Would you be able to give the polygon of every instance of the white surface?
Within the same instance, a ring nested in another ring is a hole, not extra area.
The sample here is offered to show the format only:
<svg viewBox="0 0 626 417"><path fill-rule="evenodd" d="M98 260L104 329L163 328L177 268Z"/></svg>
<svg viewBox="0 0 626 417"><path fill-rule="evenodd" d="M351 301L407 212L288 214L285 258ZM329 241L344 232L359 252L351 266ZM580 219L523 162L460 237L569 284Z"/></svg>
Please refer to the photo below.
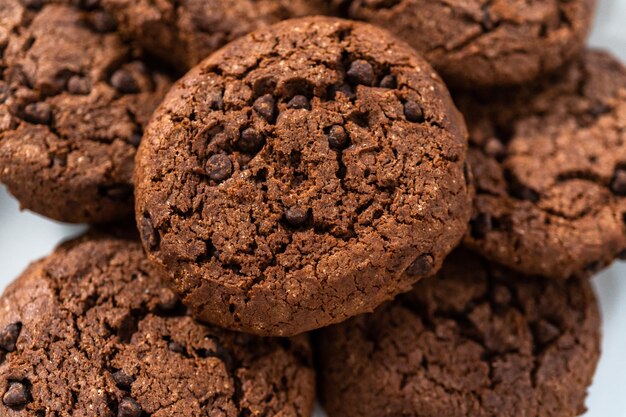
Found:
<svg viewBox="0 0 626 417"><path fill-rule="evenodd" d="M589 411L584 417L626 417L626 265L617 264L597 278L595 283L601 303L604 323L603 355L587 403ZM30 261L46 255L60 241L79 233L83 228L79 226L67 226L51 222L30 213L19 212L17 203L0 186L0 289L2 289L26 267ZM626 62L626 0L599 0L600 4L595 26L590 43L595 46L606 48L618 55ZM317 411L316 416L320 417L324 414Z"/></svg>

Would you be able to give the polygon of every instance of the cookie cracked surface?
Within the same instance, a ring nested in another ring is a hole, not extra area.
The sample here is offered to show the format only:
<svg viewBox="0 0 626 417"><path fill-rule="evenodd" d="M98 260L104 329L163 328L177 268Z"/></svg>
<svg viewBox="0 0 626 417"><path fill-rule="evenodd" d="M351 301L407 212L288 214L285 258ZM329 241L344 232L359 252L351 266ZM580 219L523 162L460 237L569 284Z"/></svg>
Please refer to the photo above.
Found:
<svg viewBox="0 0 626 417"><path fill-rule="evenodd" d="M112 221L132 215L133 197L132 175L134 157L145 124L170 85L170 79L165 75L153 70L128 46L122 42L115 30L115 22L105 12L97 10L85 12L73 7L60 5L41 5L39 1L27 8L20 0L5 0L0 7L0 178L23 207L57 220L76 223Z"/></svg>
<svg viewBox="0 0 626 417"><path fill-rule="evenodd" d="M137 158L137 219L146 250L151 258L168 269L183 300L199 318L229 328L260 334L289 335L324 326L371 309L409 288L416 280L436 272L465 229L471 206L464 170L467 130L444 85L431 67L407 46L381 30L365 24L329 18L310 18L281 23L236 41L192 70L170 92L147 130Z"/></svg>
<svg viewBox="0 0 626 417"><path fill-rule="evenodd" d="M554 278L566 278L574 274L588 275L606 266L618 256L623 256L626 242L626 68L609 54L588 50L581 58L562 72L533 86L477 95L459 94L454 98L466 117L470 132L470 158L477 192L471 229L465 240L466 245L492 259L522 272Z"/></svg>
<svg viewBox="0 0 626 417"><path fill-rule="evenodd" d="M425 56L449 83L470 88L499 85L519 84L530 81L541 75L555 70L576 55L582 48L589 30L595 4L595 0L469 0L314 0L319 3L331 6L335 13L354 19L367 21L385 28L411 44L414 48Z"/></svg>
<svg viewBox="0 0 626 417"><path fill-rule="evenodd" d="M475 417L571 417L585 412L584 402L600 353L600 321L597 303L588 280L575 278L565 281L553 281L538 277L523 276L490 263L467 251L456 251L445 263L438 277L419 282L411 292L382 307L372 314L357 317L339 325L320 331L317 336L322 401L330 417L368 416Z"/></svg>
<svg viewBox="0 0 626 417"><path fill-rule="evenodd" d="M102 5L119 19L122 32L145 49L181 69L188 70L212 53L231 41L251 32L282 20L309 15L323 14L325 7L308 0L163 0L157 2L149 0L101 0Z"/></svg>
<svg viewBox="0 0 626 417"><path fill-rule="evenodd" d="M63 245L47 258L30 266L5 292L0 302L0 414L6 417L59 416L144 417L192 417L260 415L307 417L311 415L314 397L314 379L309 342L306 336L290 339L268 339L235 333L197 323L186 312L173 292L162 283L161 276L147 259L138 240L93 233Z"/></svg>

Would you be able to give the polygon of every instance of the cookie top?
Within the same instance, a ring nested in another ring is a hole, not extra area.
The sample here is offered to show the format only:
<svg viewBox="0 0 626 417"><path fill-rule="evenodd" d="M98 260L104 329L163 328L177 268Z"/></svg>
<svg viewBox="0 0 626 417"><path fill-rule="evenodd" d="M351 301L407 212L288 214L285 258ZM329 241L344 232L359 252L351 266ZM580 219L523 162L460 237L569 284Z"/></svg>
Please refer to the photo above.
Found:
<svg viewBox="0 0 626 417"><path fill-rule="evenodd" d="M540 75L557 69L581 50L590 27L596 0L538 0L522 1L500 0L449 0L443 1L421 0L313 0L318 3L332 6L335 13L354 19L367 21L388 29L411 44L436 68L448 83L469 88L500 85L520 84L535 79Z"/></svg>
<svg viewBox="0 0 626 417"><path fill-rule="evenodd" d="M309 342L305 336L292 339L268 339L235 333L199 324L188 316L173 292L163 285L160 276L146 258L139 243L126 238L100 234L91 234L63 245L47 258L30 266L5 292L0 301L0 415L8 417L60 415L113 417L220 416L269 415L310 417L314 396L314 380Z"/></svg>
<svg viewBox="0 0 626 417"><path fill-rule="evenodd" d="M190 69L210 54L231 41L253 31L285 19L310 15L322 14L326 7L308 0L164 0L156 2L151 0L100 0L103 6L119 19L122 32L149 52L169 62L176 67L185 70Z"/></svg>
<svg viewBox="0 0 626 417"><path fill-rule="evenodd" d="M590 51L561 73L534 86L477 95L456 95L457 102L465 114L470 130L470 154L477 191L471 230L465 241L468 246L488 257L525 273L542 275L553 278L566 278L573 274L588 274L605 266L626 249L626 68L608 54Z"/></svg>
<svg viewBox="0 0 626 417"><path fill-rule="evenodd" d="M143 127L170 84L168 77L149 68L116 34L114 20L102 11L83 12L73 7L52 5L35 8L40 2L25 2L17 0L3 0L0 9L0 178L23 207L60 221L75 222L102 222L115 220L132 214L133 198L132 180L134 155L141 139ZM32 4L34 8L23 7L23 3Z"/></svg>
<svg viewBox="0 0 626 417"><path fill-rule="evenodd" d="M453 105L442 81L414 51L382 30L369 25L330 18L313 17L281 23L237 40L196 67L173 87L147 129L137 157L137 220L148 255L171 272L183 301L199 318L225 327L259 334L289 335L320 327L371 309L400 292L408 290L413 282L436 271L466 228L471 205L464 172L466 132L463 120ZM402 274L409 267L411 276Z"/></svg>
<svg viewBox="0 0 626 417"><path fill-rule="evenodd" d="M598 307L589 280L574 278L563 282L522 276L489 263L468 252L455 252L446 262L439 277L419 282L412 292L368 315L358 317L340 325L323 330L318 334L321 398L331 417L355 416L374 417L398 416L447 417L467 416L494 417L498 416L569 417L584 413L586 391L591 382L599 356L600 324Z"/></svg>

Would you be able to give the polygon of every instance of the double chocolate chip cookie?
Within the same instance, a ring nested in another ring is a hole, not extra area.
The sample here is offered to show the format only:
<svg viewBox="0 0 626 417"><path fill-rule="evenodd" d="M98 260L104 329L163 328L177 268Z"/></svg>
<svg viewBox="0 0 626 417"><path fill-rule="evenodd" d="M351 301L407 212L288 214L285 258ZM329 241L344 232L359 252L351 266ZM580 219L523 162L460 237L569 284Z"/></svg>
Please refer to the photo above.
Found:
<svg viewBox="0 0 626 417"><path fill-rule="evenodd" d="M103 222L131 216L133 203L132 175L134 154L142 136L143 127L171 84L167 76L151 69L117 34L114 20L104 12L96 10L87 13L73 7L60 5L43 6L35 1L3 0L0 6L0 163L0 180L19 201L23 207L57 220L69 222Z"/></svg>
<svg viewBox="0 0 626 417"><path fill-rule="evenodd" d="M305 336L292 339L265 339L198 324L188 316L173 292L163 285L157 272L146 258L139 242L126 238L94 233L65 244L47 258L34 264L6 290L0 302L0 415L8 417L57 416L141 417L198 416L274 416L307 417L311 415L314 397L314 379L309 342Z"/></svg>
<svg viewBox="0 0 626 417"><path fill-rule="evenodd" d="M373 314L358 317L334 327L323 330L318 336L322 399L330 417L385 417L390 416L451 417L466 416L496 417L571 417L585 412L584 400L599 357L600 327L598 307L589 281L577 278L561 281L523 276L490 263L469 252L455 252L446 262L439 276L418 283L412 292L381 308Z"/></svg>
<svg viewBox="0 0 626 417"><path fill-rule="evenodd" d="M328 18L315 17L281 23L235 41L199 65L175 85L148 127L137 157L137 221L148 256L172 273L172 279L184 303L201 319L228 328L266 335L290 335L334 323L369 310L409 288L418 279L434 274L464 232L472 210L465 175L466 129L443 83L428 64L409 47L382 30L366 24Z"/></svg>
<svg viewBox="0 0 626 417"><path fill-rule="evenodd" d="M596 0L444 0L314 0L320 4L332 6L335 13L354 19L367 21L382 26L408 42L426 58L442 75L447 82L460 86L475 88L486 86L516 84L527 82L556 69L573 57L581 50L590 27Z"/></svg>
<svg viewBox="0 0 626 417"><path fill-rule="evenodd" d="M477 192L471 230L464 243L485 256L522 272L556 278L566 278L574 274L587 275L607 265L618 256L624 256L626 239L626 67L606 53L589 51L561 73L532 86L477 95L460 94L456 97L470 128L470 154Z"/></svg>
<svg viewBox="0 0 626 417"><path fill-rule="evenodd" d="M326 7L308 0L163 0L157 2L150 0L100 0L103 6L118 18L122 32L149 52L184 70L191 68L211 53L233 40L255 30L286 19L308 15L322 14Z"/></svg>

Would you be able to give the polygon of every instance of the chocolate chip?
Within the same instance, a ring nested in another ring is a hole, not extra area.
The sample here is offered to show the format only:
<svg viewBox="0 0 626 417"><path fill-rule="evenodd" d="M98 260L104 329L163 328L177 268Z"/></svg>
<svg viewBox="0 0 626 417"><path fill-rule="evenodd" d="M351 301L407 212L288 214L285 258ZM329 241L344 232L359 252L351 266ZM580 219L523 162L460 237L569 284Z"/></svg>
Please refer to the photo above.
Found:
<svg viewBox="0 0 626 417"><path fill-rule="evenodd" d="M255 153L262 149L265 142L264 137L260 134L253 128L247 128L242 132L237 144L240 150L247 153Z"/></svg>
<svg viewBox="0 0 626 417"><path fill-rule="evenodd" d="M117 22L109 13L102 11L95 11L89 15L89 22L94 30L100 33L107 33L111 32L115 30L117 26Z"/></svg>
<svg viewBox="0 0 626 417"><path fill-rule="evenodd" d="M306 96L300 95L296 95L288 102L287 107L290 109L301 109L310 110L310 103Z"/></svg>
<svg viewBox="0 0 626 417"><path fill-rule="evenodd" d="M612 108L609 106L601 102L597 102L593 104L589 107L589 112L593 117L597 117L611 112Z"/></svg>
<svg viewBox="0 0 626 417"><path fill-rule="evenodd" d="M8 352L11 352L15 350L16 344L21 331L22 324L18 322L16 323L12 323L6 326L0 333L0 348L1 348Z"/></svg>
<svg viewBox="0 0 626 417"><path fill-rule="evenodd" d="M70 93L75 94L89 94L91 91L91 82L86 78L77 75L73 75L68 81L67 88Z"/></svg>
<svg viewBox="0 0 626 417"><path fill-rule="evenodd" d="M429 254L422 254L405 270L406 274L412 276L419 276L423 277L429 274L433 270L434 264L434 258Z"/></svg>
<svg viewBox="0 0 626 417"><path fill-rule="evenodd" d="M123 69L119 69L112 74L110 82L112 86L120 92L124 94L135 94L140 91L139 86L133 75L128 71Z"/></svg>
<svg viewBox="0 0 626 417"><path fill-rule="evenodd" d="M224 92L219 91L215 91L210 93L209 93L207 97L208 104L210 109L215 110L221 110L224 108L223 93Z"/></svg>
<svg viewBox="0 0 626 417"><path fill-rule="evenodd" d="M626 260L626 249L624 249L618 253L617 258L621 260Z"/></svg>
<svg viewBox="0 0 626 417"><path fill-rule="evenodd" d="M150 218L146 216L144 216L141 222L140 232L143 240L147 245L151 249L153 249L159 245L160 241L160 237L158 233L155 229Z"/></svg>
<svg viewBox="0 0 626 417"><path fill-rule="evenodd" d="M253 109L262 117L268 122L272 122L274 118L275 112L275 101L274 97L270 94L266 94L256 99L253 105Z"/></svg>
<svg viewBox="0 0 626 417"><path fill-rule="evenodd" d="M483 213L478 213L471 221L471 234L473 238L477 239L481 239L485 238L487 234L492 230L493 226L492 218L489 214Z"/></svg>
<svg viewBox="0 0 626 417"><path fill-rule="evenodd" d="M350 66L347 72L348 77L353 83L358 84L362 84L368 86L373 86L376 80L376 77L373 66L367 61L363 60L355 60Z"/></svg>
<svg viewBox="0 0 626 417"><path fill-rule="evenodd" d="M3 402L6 406L14 408L20 407L26 405L29 401L30 395L28 387L24 383L20 382L10 382L8 388L3 397Z"/></svg>
<svg viewBox="0 0 626 417"><path fill-rule="evenodd" d="M395 89L397 86L397 82L395 76L391 75L385 75L387 76L383 77L379 85L380 85L381 88L391 89Z"/></svg>
<svg viewBox="0 0 626 417"><path fill-rule="evenodd" d="M136 401L131 398L125 397L119 404L117 417L141 417L143 410Z"/></svg>
<svg viewBox="0 0 626 417"><path fill-rule="evenodd" d="M21 0L21 3L26 7L32 9L38 10L42 8L44 3L44 0Z"/></svg>
<svg viewBox="0 0 626 417"><path fill-rule="evenodd" d="M31 123L38 124L46 124L50 123L52 114L50 105L44 102L40 102L28 104L24 109L24 120Z"/></svg>
<svg viewBox="0 0 626 417"><path fill-rule="evenodd" d="M337 150L344 149L348 143L348 136L346 131L344 127L339 125L333 125L330 130L327 136L330 148Z"/></svg>
<svg viewBox="0 0 626 417"><path fill-rule="evenodd" d="M559 336L560 332L559 328L553 324L545 320L541 320L535 324L534 329L534 334L539 344L544 345L553 341Z"/></svg>
<svg viewBox="0 0 626 417"><path fill-rule="evenodd" d="M130 390L133 382L134 382L133 378L128 375L122 370L118 370L112 374L112 377L117 387L124 390Z"/></svg>
<svg viewBox="0 0 626 417"><path fill-rule="evenodd" d="M424 121L424 116L423 111L421 107L417 102L413 101L407 101L404 105L404 112L405 116L408 121L416 123L420 123Z"/></svg>
<svg viewBox="0 0 626 417"><path fill-rule="evenodd" d="M181 354L185 353L185 349L183 345L179 343L172 341L168 343L168 349L173 352Z"/></svg>
<svg viewBox="0 0 626 417"><path fill-rule="evenodd" d="M298 206L293 206L288 209L285 213L285 218L290 225L295 226L299 226L303 224L308 220L309 214L308 210L306 210Z"/></svg>
<svg viewBox="0 0 626 417"><path fill-rule="evenodd" d="M209 178L216 182L220 182L230 177L232 173L233 167L232 163L228 156L224 154L216 154L211 156L208 160L206 164L206 171Z"/></svg>
<svg viewBox="0 0 626 417"><path fill-rule="evenodd" d="M626 196L626 170L622 169L616 169L611 185L612 191L617 195L622 196Z"/></svg>

